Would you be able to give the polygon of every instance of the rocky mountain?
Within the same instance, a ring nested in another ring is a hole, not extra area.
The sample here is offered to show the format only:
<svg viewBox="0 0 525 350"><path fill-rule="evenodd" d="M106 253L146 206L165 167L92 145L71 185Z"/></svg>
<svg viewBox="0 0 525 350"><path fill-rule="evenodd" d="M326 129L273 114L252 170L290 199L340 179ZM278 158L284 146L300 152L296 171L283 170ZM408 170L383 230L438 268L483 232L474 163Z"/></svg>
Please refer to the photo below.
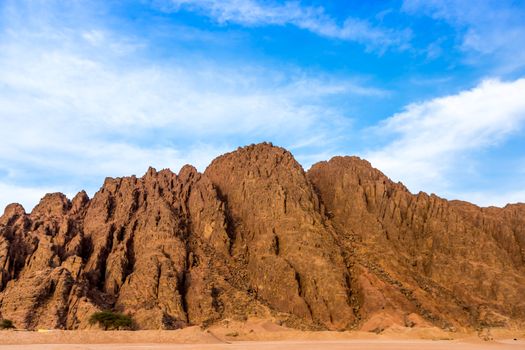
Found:
<svg viewBox="0 0 525 350"><path fill-rule="evenodd" d="M353 157L338 157L316 164L306 173L287 150L265 143L241 148L218 158L202 173L187 165L176 174L168 170L149 169L143 177L108 178L91 200L83 191L70 200L58 193L46 195L29 215L19 204L9 204L0 220L0 318L12 319L19 328L44 328L82 329L89 327L89 315L100 310L114 310L130 314L138 329L173 329L191 325L208 325L223 319L245 319L250 316L269 318L291 327L313 329L360 329L378 332L392 325L411 327L437 326L446 329L454 329L517 325L525 321L525 205L509 205L504 208L481 208L465 202L451 201L423 193L412 195L401 183L394 183L364 160Z"/></svg>

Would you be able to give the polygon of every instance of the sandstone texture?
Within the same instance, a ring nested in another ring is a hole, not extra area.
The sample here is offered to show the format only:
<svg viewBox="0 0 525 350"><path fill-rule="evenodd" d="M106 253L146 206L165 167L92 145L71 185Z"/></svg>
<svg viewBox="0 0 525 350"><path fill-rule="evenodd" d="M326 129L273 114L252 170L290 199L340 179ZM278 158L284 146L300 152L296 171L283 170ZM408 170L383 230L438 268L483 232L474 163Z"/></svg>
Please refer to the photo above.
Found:
<svg viewBox="0 0 525 350"><path fill-rule="evenodd" d="M249 317L270 318L281 324L302 329L361 330L381 332L392 325L410 327L439 327L447 330L515 326L525 321L525 204L508 205L504 208L481 208L465 202L451 201L423 193L412 195L401 183L394 183L364 160L354 157L338 157L316 164L306 173L289 152L267 143L244 147L215 159L203 173L187 165L176 174L168 170L149 169L143 177L108 178L91 200L83 191L70 200L60 193L47 194L29 214L18 204L9 204L0 220L0 318L11 319L18 328L84 329L91 327L87 319L98 310L114 310L131 315L136 329L175 329L193 325L207 326L225 319L244 320Z"/></svg>

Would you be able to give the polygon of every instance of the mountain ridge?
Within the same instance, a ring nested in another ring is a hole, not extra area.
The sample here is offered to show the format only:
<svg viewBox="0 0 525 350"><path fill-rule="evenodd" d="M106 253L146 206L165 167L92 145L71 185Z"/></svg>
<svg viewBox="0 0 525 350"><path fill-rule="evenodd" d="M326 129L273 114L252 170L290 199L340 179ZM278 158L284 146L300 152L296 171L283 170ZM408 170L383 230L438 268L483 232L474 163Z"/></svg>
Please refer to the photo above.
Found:
<svg viewBox="0 0 525 350"><path fill-rule="evenodd" d="M466 202L451 201L421 192L413 195L402 183L394 183L368 162L357 157L337 157L315 164L306 172L289 151L268 143L240 147L213 160L202 174L188 164L176 174L167 169L157 171L150 167L143 177L106 178L102 187L90 200L83 190L71 200L58 193L46 195L29 215L19 204L9 204L0 220L0 317L11 319L21 328L49 328L82 329L90 327L88 318L95 311L109 309L129 313L139 329L172 329L192 325L207 325L226 318L243 319L249 316L270 318L291 327L314 329L356 329L381 331L391 326L422 327L437 326L448 330L522 324L525 319L525 302L519 297L525 294L525 204L482 208Z"/></svg>

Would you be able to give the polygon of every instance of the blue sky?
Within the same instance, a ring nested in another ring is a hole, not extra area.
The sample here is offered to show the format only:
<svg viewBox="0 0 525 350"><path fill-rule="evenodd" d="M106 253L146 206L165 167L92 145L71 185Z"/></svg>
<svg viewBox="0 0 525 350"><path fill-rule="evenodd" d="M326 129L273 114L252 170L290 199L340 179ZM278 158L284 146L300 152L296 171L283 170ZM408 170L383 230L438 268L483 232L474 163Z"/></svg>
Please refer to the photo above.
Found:
<svg viewBox="0 0 525 350"><path fill-rule="evenodd" d="M46 192L61 191L71 196L83 188L92 196L107 176L143 175L149 165L177 171L188 162L202 171L215 156L243 145L267 141L290 149L306 170L314 163L338 155L360 155L394 180L403 182L412 192L426 191L448 198L468 200L483 206L525 201L525 1L461 1L410 0L396 1L159 0L113 1L0 0L0 208L11 202L21 202L29 211Z"/></svg>

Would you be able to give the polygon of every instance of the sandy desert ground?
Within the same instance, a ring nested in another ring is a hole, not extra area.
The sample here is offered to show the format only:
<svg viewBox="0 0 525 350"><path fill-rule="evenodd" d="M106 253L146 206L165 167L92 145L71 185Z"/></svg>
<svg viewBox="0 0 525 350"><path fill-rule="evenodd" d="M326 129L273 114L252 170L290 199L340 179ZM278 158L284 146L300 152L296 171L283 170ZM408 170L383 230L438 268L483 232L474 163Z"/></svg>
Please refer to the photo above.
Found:
<svg viewBox="0 0 525 350"><path fill-rule="evenodd" d="M508 342L496 342L486 343L447 341L407 340L345 340L341 341L305 341L251 342L236 342L229 344L126 344L122 343L114 344L46 344L24 345L8 345L0 346L0 349L5 349L66 350L99 350L146 349L150 350L173 349L198 350L196 349L209 350L225 350L232 349L263 350L275 350L279 349L294 350L308 350L321 349L334 350L351 349L374 350L406 350L417 349L442 350L449 349L453 350L514 349L525 349L525 343L517 344L512 344Z"/></svg>
<svg viewBox="0 0 525 350"><path fill-rule="evenodd" d="M264 320L253 320L245 323L225 322L209 328L191 327L175 331L101 331L97 330L79 331L42 331L38 332L20 331L0 331L0 350L89 350L155 349L214 350L242 349L253 350L275 350L279 349L302 350L318 349L337 350L341 349L390 350L428 349L433 350L450 349L455 350L502 349L525 349L525 331L494 330L480 334L475 333L448 333L436 328L390 328L380 334L365 332L306 332L289 329ZM491 340L483 340L488 334Z"/></svg>

